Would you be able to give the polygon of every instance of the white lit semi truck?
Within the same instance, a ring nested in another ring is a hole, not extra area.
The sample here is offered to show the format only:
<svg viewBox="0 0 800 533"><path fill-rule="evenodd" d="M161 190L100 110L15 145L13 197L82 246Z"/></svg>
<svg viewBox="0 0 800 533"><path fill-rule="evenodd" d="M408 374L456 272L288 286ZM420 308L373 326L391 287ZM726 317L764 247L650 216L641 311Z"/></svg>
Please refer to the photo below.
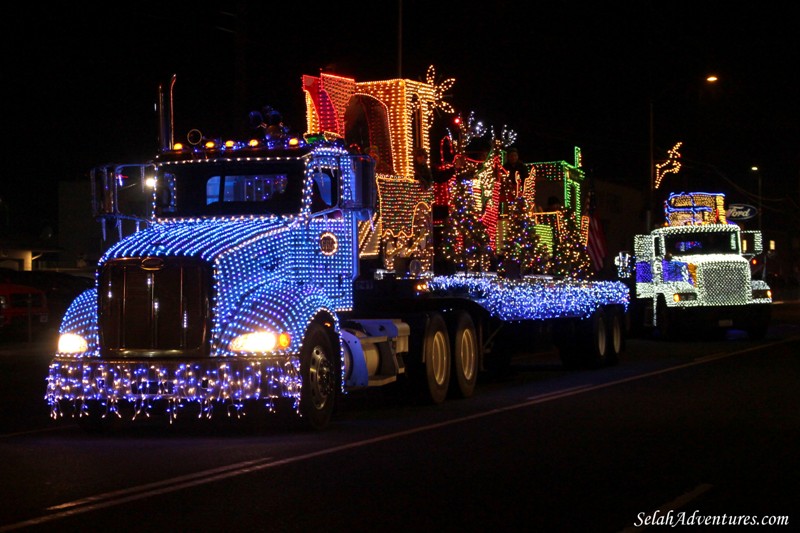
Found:
<svg viewBox="0 0 800 533"><path fill-rule="evenodd" d="M327 426L340 393L401 382L433 403L473 394L479 373L494 361L506 361L514 346L530 346L533 338L549 334L561 348L565 362L612 363L623 349L623 329L630 294L625 283L525 278L503 279L494 272L434 274L430 214L432 194L411 177L411 145L386 136L407 132L412 116L394 115L395 104L412 114L432 107L410 105L403 99L426 103L433 93L429 84L400 79L361 87L331 76L323 88L318 79L305 77L309 130L325 133L296 137L272 131L244 142L204 140L188 147L172 141L170 99L162 96L162 150L140 172L142 179L154 176L153 213L146 226L112 244L97 263L96 287L83 293L68 310L61 325L58 349L49 367L46 396L54 418L73 417L90 425L158 413L173 418L186 411L212 416L248 413L249 408L294 411L313 428ZM384 136L376 156L354 151L346 141L347 123L336 109L355 99L371 115L366 122ZM118 217L118 177L129 165L104 170L95 197L99 217ZM393 268L389 242L404 240L412 254Z"/></svg>
<svg viewBox="0 0 800 533"><path fill-rule="evenodd" d="M713 193L672 193L666 202L667 224L647 234L635 235L635 298L632 305L632 319L639 325L654 327L663 338L672 338L683 333L694 333L713 329L724 330L733 328L746 330L752 338L764 338L770 321L772 300L770 288L764 280L752 278L749 258L762 252L762 240L760 231L742 231L738 225L727 221L725 216L724 195Z"/></svg>

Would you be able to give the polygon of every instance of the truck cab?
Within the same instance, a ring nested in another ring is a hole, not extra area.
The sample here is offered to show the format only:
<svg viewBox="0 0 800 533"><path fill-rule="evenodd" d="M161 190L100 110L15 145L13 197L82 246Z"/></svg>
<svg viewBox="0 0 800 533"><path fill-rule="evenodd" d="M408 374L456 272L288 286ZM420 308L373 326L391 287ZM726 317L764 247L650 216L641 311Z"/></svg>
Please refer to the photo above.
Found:
<svg viewBox="0 0 800 533"><path fill-rule="evenodd" d="M338 346L339 326L338 315L353 308L353 281L358 275L358 224L369 217L374 195L373 159L346 151L342 143L286 136L261 145L207 143L201 147L176 146L159 154L155 162L153 218L146 227L112 245L98 261L97 288L87 291L72 304L62 324L56 364L51 367L50 395L70 400L79 389L81 399L115 397L135 405L143 397L160 397L181 402L204 404L225 399L238 403L260 398L267 403L287 397L296 403L317 402L315 407L302 409L314 424L323 425L331 413L323 398L336 392L334 375L342 371L333 363L331 346ZM315 364L316 387L300 398L300 373ZM327 349L317 351L314 363L308 359L308 342L322 343ZM117 408L106 401L104 410Z"/></svg>

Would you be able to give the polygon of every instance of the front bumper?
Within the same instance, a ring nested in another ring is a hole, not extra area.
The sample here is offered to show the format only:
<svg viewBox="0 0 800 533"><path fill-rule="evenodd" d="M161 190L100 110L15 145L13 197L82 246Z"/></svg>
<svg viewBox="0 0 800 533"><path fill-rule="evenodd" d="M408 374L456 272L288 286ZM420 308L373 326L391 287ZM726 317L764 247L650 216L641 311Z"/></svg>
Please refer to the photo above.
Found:
<svg viewBox="0 0 800 533"><path fill-rule="evenodd" d="M163 405L173 418L182 408L197 404L210 417L216 405L241 408L248 401L262 401L270 408L276 399L289 398L299 405L301 385L299 358L295 356L230 358L208 358L178 361L174 360L152 359L97 360L56 357L50 363L45 398L50 406L52 418L59 418L71 412L72 416L81 416L86 413L88 404L100 404L105 412L118 414L130 410L135 417Z"/></svg>
<svg viewBox="0 0 800 533"><path fill-rule="evenodd" d="M746 329L756 324L771 320L771 304L752 304L750 305L726 306L710 306L672 307L672 320L677 323L694 324L700 324L712 327Z"/></svg>

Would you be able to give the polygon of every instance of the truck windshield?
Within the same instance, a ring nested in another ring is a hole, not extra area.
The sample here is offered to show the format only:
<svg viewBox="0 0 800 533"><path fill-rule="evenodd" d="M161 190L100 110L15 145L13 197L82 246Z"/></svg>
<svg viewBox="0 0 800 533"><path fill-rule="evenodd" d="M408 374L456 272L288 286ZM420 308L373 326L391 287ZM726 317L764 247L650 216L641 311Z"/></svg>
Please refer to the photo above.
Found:
<svg viewBox="0 0 800 533"><path fill-rule="evenodd" d="M665 236L666 252L674 255L701 254L727 254L739 252L739 245L736 232L732 231L716 231L710 232L682 233L674 235L669 235Z"/></svg>
<svg viewBox="0 0 800 533"><path fill-rule="evenodd" d="M209 165L195 164L168 166L160 170L156 194L156 216L169 217L242 215L259 215L270 214L279 215L298 214L302 206L302 194L304 175L304 161L262 162L255 164L213 164Z"/></svg>

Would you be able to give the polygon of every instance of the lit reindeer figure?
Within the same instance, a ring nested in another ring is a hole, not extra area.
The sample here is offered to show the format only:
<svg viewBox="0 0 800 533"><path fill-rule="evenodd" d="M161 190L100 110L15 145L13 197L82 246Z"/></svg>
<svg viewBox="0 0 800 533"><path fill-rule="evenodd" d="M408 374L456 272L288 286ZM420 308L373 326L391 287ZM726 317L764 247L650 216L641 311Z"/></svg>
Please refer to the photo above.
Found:
<svg viewBox="0 0 800 533"><path fill-rule="evenodd" d="M654 188L658 189L663 178L667 174L677 174L681 167L680 159L682 155L678 152L683 142L677 142L673 148L668 151L668 159L656 165L655 181Z"/></svg>

